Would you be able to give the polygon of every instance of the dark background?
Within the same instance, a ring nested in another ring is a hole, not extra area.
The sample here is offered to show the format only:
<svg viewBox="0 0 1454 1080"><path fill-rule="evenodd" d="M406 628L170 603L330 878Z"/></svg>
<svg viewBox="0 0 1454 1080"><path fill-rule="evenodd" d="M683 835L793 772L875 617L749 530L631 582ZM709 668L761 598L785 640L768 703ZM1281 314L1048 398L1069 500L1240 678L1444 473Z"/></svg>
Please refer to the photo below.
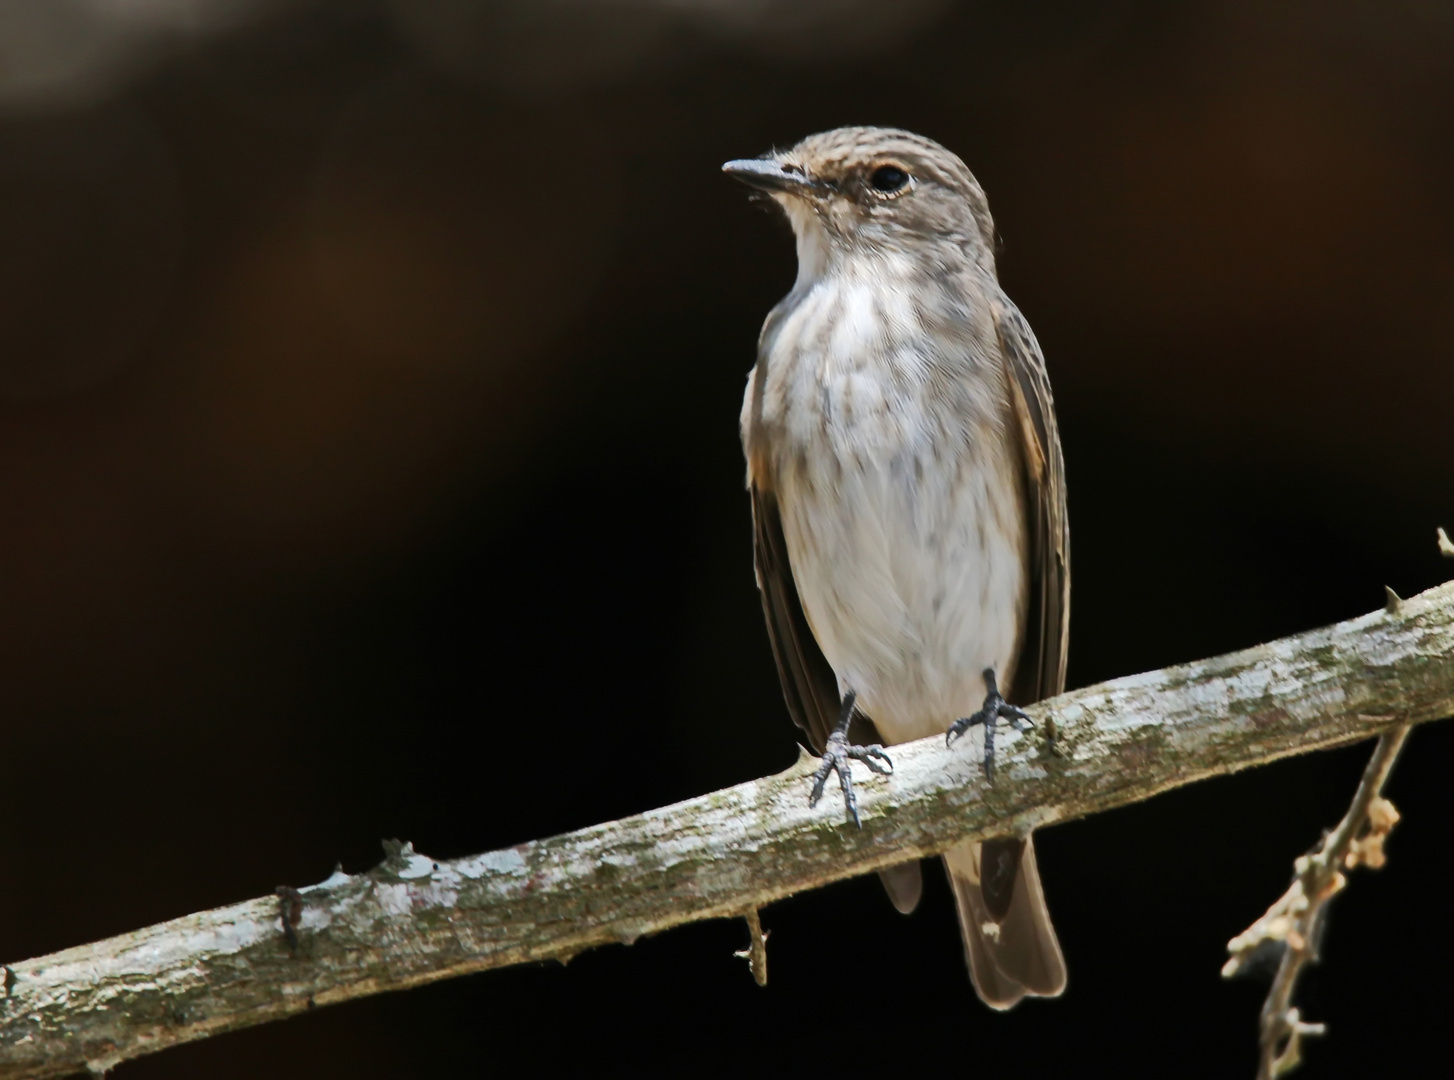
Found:
<svg viewBox="0 0 1454 1080"><path fill-rule="evenodd" d="M939 139L964 157L988 191L1002 237L1001 276L1044 344L1065 440L1075 551L1072 686L1205 656L1361 613L1444 580L1434 526L1454 524L1449 418L1454 379L1454 8L1439 2L858 3L344 3L15 0L0 27L0 959L20 959L377 862L386 836L440 857L478 852L636 812L787 767L797 752L760 621L736 419L760 321L795 273L790 231L718 174L718 165L841 123L899 124ZM1039 834L1042 872L1072 975L1066 996L995 1016L974 1000L938 869L918 915L900 918L868 878L769 907L772 983L758 990L740 959L742 923L702 924L558 965L506 970L336 1008L122 1065L119 1078L499 1076L535 1070L818 1075L893 1069L962 1074L1251 1076L1261 985L1220 981L1225 945L1287 885L1291 864L1347 806L1367 745L1197 786ZM1324 964L1307 978L1300 1002L1331 1034L1311 1047L1306 1076L1407 1075L1447 1046L1449 933L1445 855L1454 729L1416 732L1390 790L1404 814L1383 873L1360 873L1334 910Z"/></svg>

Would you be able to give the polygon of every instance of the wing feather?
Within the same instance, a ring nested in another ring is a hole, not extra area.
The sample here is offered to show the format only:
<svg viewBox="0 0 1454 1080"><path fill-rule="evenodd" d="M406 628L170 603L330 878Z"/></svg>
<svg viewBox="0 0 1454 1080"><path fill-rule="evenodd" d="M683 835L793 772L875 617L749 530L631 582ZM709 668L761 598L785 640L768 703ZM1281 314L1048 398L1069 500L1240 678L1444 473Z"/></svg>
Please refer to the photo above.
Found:
<svg viewBox="0 0 1454 1080"><path fill-rule="evenodd" d="M819 647L801 605L791 568L776 495L754 483L751 487L757 579L771 643L788 709L795 723L805 732L813 750L821 754L838 719L840 700L836 675Z"/></svg>
<svg viewBox="0 0 1454 1080"><path fill-rule="evenodd" d="M1011 375L1010 384L1021 441L1031 538L1029 615L1010 699L1022 705L1056 695L1064 689L1068 647L1070 576L1070 547L1063 457L1047 370L1038 342L1020 311L1001 293L996 297L993 310L1001 348Z"/></svg>

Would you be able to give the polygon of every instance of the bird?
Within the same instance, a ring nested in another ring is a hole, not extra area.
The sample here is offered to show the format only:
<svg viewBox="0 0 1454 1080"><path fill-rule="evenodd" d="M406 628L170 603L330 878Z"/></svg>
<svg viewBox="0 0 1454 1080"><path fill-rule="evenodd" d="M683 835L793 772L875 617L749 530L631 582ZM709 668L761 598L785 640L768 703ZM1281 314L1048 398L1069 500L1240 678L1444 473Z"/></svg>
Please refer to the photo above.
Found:
<svg viewBox="0 0 1454 1080"><path fill-rule="evenodd" d="M997 282L995 229L983 190L959 156L932 140L899 128L845 127L809 136L787 150L727 162L722 169L783 209L796 237L797 279L764 321L741 412L758 587L788 711L822 759L809 800L815 805L830 774L837 773L849 819L859 821L850 763L884 774L893 767L884 747L941 733L950 744L975 726L984 730L983 770L994 780L996 725L1003 720L1024 731L1031 721L1019 706L1054 696L1064 689L1069 611L1069 538L1063 457L1045 361L1028 323ZM1027 834L959 844L944 854L973 987L988 1006L1005 1011L1027 996L1058 997L1066 985L1065 961L1044 900L1032 839ZM893 904L907 914L922 894L921 863L912 859L880 873Z"/></svg>

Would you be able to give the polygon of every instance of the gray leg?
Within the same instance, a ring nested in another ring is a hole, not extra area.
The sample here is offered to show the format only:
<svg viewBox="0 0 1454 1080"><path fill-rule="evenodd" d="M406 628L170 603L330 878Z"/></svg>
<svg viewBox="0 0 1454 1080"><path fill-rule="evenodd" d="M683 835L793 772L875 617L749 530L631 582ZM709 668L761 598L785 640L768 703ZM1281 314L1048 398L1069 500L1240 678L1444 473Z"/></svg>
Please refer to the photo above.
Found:
<svg viewBox="0 0 1454 1080"><path fill-rule="evenodd" d="M983 725L985 750L984 767L987 776L992 780L995 772L995 732L998 721L1003 718L1019 731L1034 729L1034 723L1024 711L1006 702L998 691L996 677L993 668L988 668L982 673L988 691L981 710L969 717L959 719L946 731L946 746L950 745L972 726Z"/></svg>
<svg viewBox="0 0 1454 1080"><path fill-rule="evenodd" d="M810 808L816 806L823 793L829 774L837 771L848 815L855 825L862 827L851 779L850 760L859 760L880 776L892 773L892 762L880 745L855 746L848 743L847 733L854 711L856 692L850 690L844 697L840 719L827 741L822 757L822 763L816 773L809 801Z"/></svg>

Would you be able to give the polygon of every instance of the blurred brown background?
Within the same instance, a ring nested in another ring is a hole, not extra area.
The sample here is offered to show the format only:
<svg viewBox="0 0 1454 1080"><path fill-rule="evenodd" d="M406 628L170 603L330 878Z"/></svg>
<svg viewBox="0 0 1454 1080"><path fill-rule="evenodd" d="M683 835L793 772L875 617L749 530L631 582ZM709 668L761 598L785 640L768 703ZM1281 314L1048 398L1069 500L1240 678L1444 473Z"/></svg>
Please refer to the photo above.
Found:
<svg viewBox="0 0 1454 1080"><path fill-rule="evenodd" d="M608 819L784 768L796 754L755 598L736 416L760 321L794 275L789 231L718 174L718 164L842 123L899 124L961 153L987 189L1004 242L1000 272L1047 352L1066 446L1075 550L1072 685L1229 650L1378 607L1384 583L1406 595L1444 580L1433 529L1454 524L1449 408L1454 385L1454 7L1444 3L1066 2L381 2L11 0L0 16L0 959L19 959L379 861L379 838L399 837L438 857L475 852ZM334 1009L121 1066L119 1078L501 1076L537 1069L687 1074L949 1069L961 1074L1250 1076L1262 986L1218 980L1224 946L1285 887L1292 860L1341 814L1368 751L1354 747L1203 785L1040 835L1042 872L1072 972L1067 996L996 1017L973 1000L938 872L916 917L900 918L868 879L770 907L772 985L759 991L739 959L741 924L706 924L556 966L504 971ZM1404 815L1383 874L1362 874L1334 910L1324 964L1305 981L1304 1014L1331 1023L1307 1076L1406 1075L1442 1046L1452 940L1443 883L1454 729L1419 731L1391 787Z"/></svg>

